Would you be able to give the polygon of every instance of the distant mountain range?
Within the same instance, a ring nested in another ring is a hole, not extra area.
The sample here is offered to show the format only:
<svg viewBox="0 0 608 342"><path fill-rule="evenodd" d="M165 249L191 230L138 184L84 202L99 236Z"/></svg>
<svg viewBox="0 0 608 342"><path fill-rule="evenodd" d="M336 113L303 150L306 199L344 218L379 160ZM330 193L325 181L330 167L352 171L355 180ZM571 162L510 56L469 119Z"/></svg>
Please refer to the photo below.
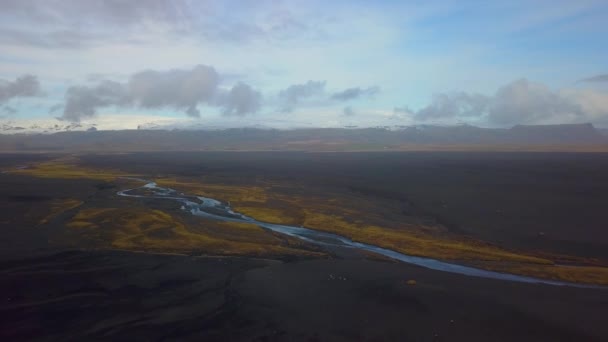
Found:
<svg viewBox="0 0 608 342"><path fill-rule="evenodd" d="M251 128L240 128L205 130L178 130L148 129L107 131L97 130L93 127L77 127L86 131L61 132L50 134L20 134L0 135L0 151L92 151L109 152L118 151L235 150L299 150L322 151L390 150L555 150L608 151L608 130L595 128L592 124L571 124L532 126L519 125L506 129L496 129L482 128L468 125L450 126L434 126L430 125L402 127L360 128L307 128L286 130Z"/></svg>

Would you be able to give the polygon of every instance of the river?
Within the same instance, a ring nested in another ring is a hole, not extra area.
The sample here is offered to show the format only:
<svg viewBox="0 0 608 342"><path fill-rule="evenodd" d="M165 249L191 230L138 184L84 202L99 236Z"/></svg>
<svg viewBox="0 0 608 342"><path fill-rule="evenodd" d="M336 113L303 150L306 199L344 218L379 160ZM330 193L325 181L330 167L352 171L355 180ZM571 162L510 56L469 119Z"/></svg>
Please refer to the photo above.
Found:
<svg viewBox="0 0 608 342"><path fill-rule="evenodd" d="M324 246L333 246L357 249L372 252L392 259L430 269L476 277L528 283L535 283L559 286L569 286L589 288L605 288L600 286L557 281L492 271L451 263L429 258L408 255L381 247L354 241L346 237L331 233L324 232L302 227L268 223L259 221L234 211L230 206L215 199L200 196L186 195L173 189L161 187L154 182L136 178L132 178L146 183L142 187L123 190L117 192L118 196L141 198L149 198L171 200L181 203L181 209L197 216L222 221L237 222L255 224L266 229L303 240L313 244ZM136 193L139 189L140 194Z"/></svg>

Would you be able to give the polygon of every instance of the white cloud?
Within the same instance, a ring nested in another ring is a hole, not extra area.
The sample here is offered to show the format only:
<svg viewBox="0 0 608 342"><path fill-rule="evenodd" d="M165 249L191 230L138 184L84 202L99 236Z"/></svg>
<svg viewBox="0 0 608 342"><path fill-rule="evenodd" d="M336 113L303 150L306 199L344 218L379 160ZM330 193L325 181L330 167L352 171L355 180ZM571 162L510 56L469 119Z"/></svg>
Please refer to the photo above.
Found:
<svg viewBox="0 0 608 342"><path fill-rule="evenodd" d="M591 89L575 89L555 91L543 84L521 79L508 84L502 87L492 96L462 92L450 94L437 94L431 103L417 111L411 111L406 108L398 109L399 112L410 112L414 117L422 122L436 120L448 122L472 120L494 126L506 126L518 124L545 124L591 122L608 122L608 93Z"/></svg>

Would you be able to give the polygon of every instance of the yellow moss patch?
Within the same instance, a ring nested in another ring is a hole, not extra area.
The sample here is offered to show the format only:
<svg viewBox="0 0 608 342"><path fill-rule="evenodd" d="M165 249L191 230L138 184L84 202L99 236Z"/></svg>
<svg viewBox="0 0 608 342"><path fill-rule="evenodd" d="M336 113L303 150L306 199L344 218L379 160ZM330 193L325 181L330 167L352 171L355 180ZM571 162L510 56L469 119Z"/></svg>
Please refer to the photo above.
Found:
<svg viewBox="0 0 608 342"><path fill-rule="evenodd" d="M552 264L550 260L518 254L472 241L449 239L442 239L435 236L425 235L421 233L413 233L407 230L397 230L387 229L375 226L360 226L346 222L338 216L307 212L305 226L346 236L356 241L368 243L401 252L410 255L422 256L440 259L467 260L504 260L542 264Z"/></svg>
<svg viewBox="0 0 608 342"><path fill-rule="evenodd" d="M258 221L280 224L287 224L286 220L283 217L284 213L277 209L258 207L246 207L238 206L238 212L251 217L255 217Z"/></svg>
<svg viewBox="0 0 608 342"><path fill-rule="evenodd" d="M55 217L62 213L80 206L83 202L79 200L75 199L56 199L58 200L53 200L51 204L50 213L45 217L39 221L39 224L46 224Z"/></svg>
<svg viewBox="0 0 608 342"><path fill-rule="evenodd" d="M66 227L78 229L82 228L86 228L97 227L97 226L93 224L88 222L78 221L72 221L74 222L69 222Z"/></svg>
<svg viewBox="0 0 608 342"><path fill-rule="evenodd" d="M136 250L196 252L219 255L257 255L261 256L276 255L320 255L322 254L298 249L283 245L282 240L275 237L264 230L254 225L241 223L211 222L201 221L199 225L191 227L187 225L179 218L162 211L138 208L134 209L114 208L88 208L80 211L67 226L89 238L95 238L99 246L111 247L121 249Z"/></svg>
<svg viewBox="0 0 608 342"><path fill-rule="evenodd" d="M588 266L573 266L551 265L509 264L511 263L493 264L488 265L481 263L480 267L490 270L530 276L541 278L578 283L583 283L608 285L608 268L604 267Z"/></svg>
<svg viewBox="0 0 608 342"><path fill-rule="evenodd" d="M98 170L84 167L77 164L75 159L66 157L46 162L39 163L29 168L11 171L10 173L28 175L43 178L49 178L74 179L78 178L95 179L106 181L110 181L120 176L124 176L124 173L114 170L103 169Z"/></svg>
<svg viewBox="0 0 608 342"><path fill-rule="evenodd" d="M265 203L268 199L265 188L258 186L248 186L244 187L226 185L208 184L204 184L193 182L180 181L170 178L156 179L157 184L163 187L168 187L182 191L197 194L208 197L225 200L231 202L231 205L236 205L240 203L254 202L255 203Z"/></svg>

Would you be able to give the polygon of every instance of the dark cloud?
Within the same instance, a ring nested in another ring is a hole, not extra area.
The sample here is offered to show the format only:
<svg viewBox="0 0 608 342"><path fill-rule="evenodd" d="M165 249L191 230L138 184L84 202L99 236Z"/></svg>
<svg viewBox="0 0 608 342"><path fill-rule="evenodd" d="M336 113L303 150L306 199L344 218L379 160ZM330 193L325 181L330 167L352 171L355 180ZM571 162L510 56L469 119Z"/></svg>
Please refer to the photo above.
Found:
<svg viewBox="0 0 608 342"><path fill-rule="evenodd" d="M129 96L133 102L143 108L174 108L178 110L184 110L189 116L198 117L200 114L196 107L202 103L209 103L214 99L220 80L220 76L213 67L203 65L199 65L190 70L154 71L150 70L137 73L132 76L128 83Z"/></svg>
<svg viewBox="0 0 608 342"><path fill-rule="evenodd" d="M602 83L608 83L608 74L601 74L603 75L598 75L580 80L580 82Z"/></svg>
<svg viewBox="0 0 608 342"><path fill-rule="evenodd" d="M343 116L354 116L356 113L352 107L348 106L343 108Z"/></svg>
<svg viewBox="0 0 608 342"><path fill-rule="evenodd" d="M113 106L133 106L138 108L153 109L169 108L179 110L192 117L200 117L199 105L216 106L222 108L223 113L227 115L243 115L256 112L259 108L261 103L261 94L244 83L237 84L229 91L223 91L219 88L220 76L212 66L199 65L189 70L176 69L165 71L147 70L133 74L125 84L104 80L93 86L78 86L70 87L66 93L66 99L62 119L73 121L78 121L86 117L94 116L98 108ZM56 106L52 106L51 110L57 110Z"/></svg>
<svg viewBox="0 0 608 342"><path fill-rule="evenodd" d="M320 96L324 94L326 82L324 81L314 81L310 80L303 84L296 84L292 85L285 89L279 92L279 98L282 103L281 110L285 112L289 112L303 99L310 98L316 96Z"/></svg>
<svg viewBox="0 0 608 342"><path fill-rule="evenodd" d="M417 111L412 111L407 108L395 108L395 112L410 113L415 119L423 121L430 120L452 119L461 120L473 119L495 125L530 124L564 122L590 121L602 115L608 115L608 94L583 92L572 93L558 92L552 90L543 84L531 82L525 79L521 79L501 87L492 97L479 94L471 94L463 92L451 94L439 94L434 96L432 102L427 106Z"/></svg>
<svg viewBox="0 0 608 342"><path fill-rule="evenodd" d="M83 118L95 116L97 108L111 106L128 104L130 100L126 87L121 83L106 80L93 87L83 86L75 86L68 88L65 97L66 101L61 119L77 122Z"/></svg>
<svg viewBox="0 0 608 342"><path fill-rule="evenodd" d="M41 95L41 91L39 82L36 76L30 75L26 75L19 77L13 81L0 80L0 103L7 102L13 98L22 97L32 97Z"/></svg>
<svg viewBox="0 0 608 342"><path fill-rule="evenodd" d="M223 113L226 115L231 115L242 116L251 113L257 112L261 105L262 97L260 93L252 88L248 85L243 83L238 83L228 92L221 97L220 105L223 107Z"/></svg>
<svg viewBox="0 0 608 342"><path fill-rule="evenodd" d="M374 96L380 91L379 87L371 87L367 88L353 87L354 88L349 88L339 92L334 93L331 97L332 100L341 101L347 101L355 99L366 96Z"/></svg>

